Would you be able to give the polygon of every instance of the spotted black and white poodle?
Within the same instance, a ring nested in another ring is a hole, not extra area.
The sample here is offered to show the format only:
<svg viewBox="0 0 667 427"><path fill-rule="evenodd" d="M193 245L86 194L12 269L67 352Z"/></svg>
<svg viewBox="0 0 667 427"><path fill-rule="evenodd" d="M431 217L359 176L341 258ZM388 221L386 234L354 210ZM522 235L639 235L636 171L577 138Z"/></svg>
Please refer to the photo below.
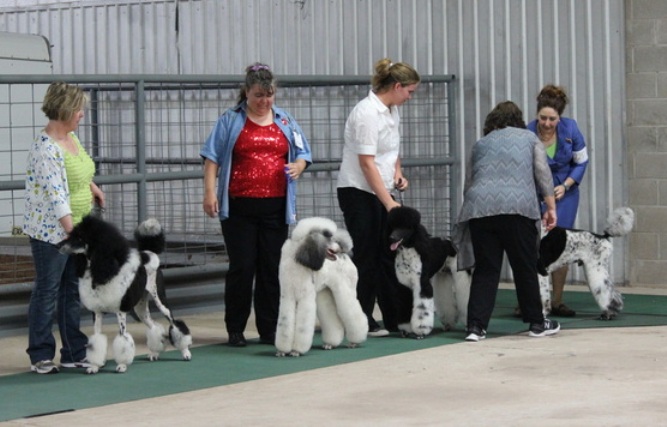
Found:
<svg viewBox="0 0 667 427"><path fill-rule="evenodd" d="M278 356L298 356L304 354L311 348L317 318L319 318L324 348L329 349L339 346L345 335L349 347L354 347L366 340L368 331L367 319L356 297L356 286L358 278L358 272L350 257L352 241L348 232L338 228L334 222L325 218L313 217L300 220L289 238L282 247L279 275L281 291L279 314L275 344Z"/></svg>
<svg viewBox="0 0 667 427"><path fill-rule="evenodd" d="M540 276L540 289L545 313L551 308L550 295L550 273L568 264L577 263L583 266L589 287L598 305L602 311L599 319L610 320L623 310L623 298L614 285L609 273L609 264L613 249L611 238L627 235L632 230L634 223L634 211L628 207L622 207L614 210L607 219L607 225L602 235L587 231L556 227L541 239L538 269Z"/></svg>
<svg viewBox="0 0 667 427"><path fill-rule="evenodd" d="M164 304L159 295L164 293L158 287L163 283L158 279L160 263L158 255L165 249L165 233L157 220L149 219L141 223L135 231L138 249L132 248L129 242L114 225L94 216L86 216L72 231L67 239L60 243L60 252L75 255L79 285L80 300L85 307L94 313L94 333L89 338L86 355L87 362L91 365L86 372L90 374L97 373L106 361L108 341L106 336L102 334L103 313L116 313L119 331L113 343L113 351L116 364L116 372L125 372L135 357L135 343L126 326L126 314L133 311L146 326L147 343L149 348L149 361L157 360L167 340L180 351L184 360L190 360L192 339L188 328L184 322L173 318L171 312ZM170 322L168 334L161 324L153 321L149 308L149 299L153 300L156 306Z"/></svg>
<svg viewBox="0 0 667 427"><path fill-rule="evenodd" d="M422 338L431 333L434 326L434 312L437 313L445 331L453 328L457 323L466 324L467 308L470 291L471 276L468 271L457 271L457 250L450 240L431 236L421 222L421 214L415 209L404 205L389 210L387 221L390 249L396 252L395 269L398 281L410 290L409 294L404 293L400 298L398 311L399 321L399 328L404 336Z"/></svg>

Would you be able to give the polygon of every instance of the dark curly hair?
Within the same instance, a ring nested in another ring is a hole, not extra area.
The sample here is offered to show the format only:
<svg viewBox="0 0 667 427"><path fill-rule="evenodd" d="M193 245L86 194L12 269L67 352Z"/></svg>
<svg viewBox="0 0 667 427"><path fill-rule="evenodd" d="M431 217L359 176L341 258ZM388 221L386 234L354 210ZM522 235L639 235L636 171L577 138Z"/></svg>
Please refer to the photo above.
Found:
<svg viewBox="0 0 667 427"><path fill-rule="evenodd" d="M496 105L496 107L486 116L484 127L483 134L486 135L495 130L502 129L507 127L526 128L526 126L521 109L512 101L505 101Z"/></svg>
<svg viewBox="0 0 667 427"><path fill-rule="evenodd" d="M543 87L536 99L537 101L537 112L546 107L552 108L560 115L562 115L564 110L567 105L569 100L564 88L550 84Z"/></svg>

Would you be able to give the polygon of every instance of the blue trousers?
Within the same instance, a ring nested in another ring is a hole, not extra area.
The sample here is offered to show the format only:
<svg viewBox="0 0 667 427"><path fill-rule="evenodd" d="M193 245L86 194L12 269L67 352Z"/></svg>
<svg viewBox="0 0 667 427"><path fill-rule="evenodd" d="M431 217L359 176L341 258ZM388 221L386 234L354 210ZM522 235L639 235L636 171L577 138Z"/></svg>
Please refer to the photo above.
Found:
<svg viewBox="0 0 667 427"><path fill-rule="evenodd" d="M45 360L53 360L56 352L56 343L52 330L54 317L57 313L57 322L62 344L60 351L60 359L61 363L75 362L84 359L86 354L85 347L88 340L86 336L80 329L80 303L78 287L78 278L75 270L74 259L67 255L61 254L55 245L31 238L30 241L36 274L34 286L31 295L28 314L29 336L29 345L27 351L32 364Z"/></svg>

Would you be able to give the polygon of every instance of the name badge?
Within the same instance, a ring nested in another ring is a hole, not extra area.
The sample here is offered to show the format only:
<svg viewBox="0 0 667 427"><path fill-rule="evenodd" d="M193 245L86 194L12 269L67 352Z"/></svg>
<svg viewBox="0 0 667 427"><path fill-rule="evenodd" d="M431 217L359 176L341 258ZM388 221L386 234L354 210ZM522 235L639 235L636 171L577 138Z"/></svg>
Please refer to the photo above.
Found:
<svg viewBox="0 0 667 427"><path fill-rule="evenodd" d="M299 149L303 149L303 141L301 135L295 131L293 132L295 143L295 144Z"/></svg>

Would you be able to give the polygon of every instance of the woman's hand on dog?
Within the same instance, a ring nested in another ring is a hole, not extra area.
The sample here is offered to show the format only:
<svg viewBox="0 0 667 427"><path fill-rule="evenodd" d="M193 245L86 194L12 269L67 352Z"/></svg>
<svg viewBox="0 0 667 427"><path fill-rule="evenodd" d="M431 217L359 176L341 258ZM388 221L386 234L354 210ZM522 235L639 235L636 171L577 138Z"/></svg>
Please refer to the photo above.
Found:
<svg viewBox="0 0 667 427"><path fill-rule="evenodd" d="M547 208L544 213L542 217L542 221L543 225L546 229L548 231L552 230L557 224L557 216L555 208Z"/></svg>

